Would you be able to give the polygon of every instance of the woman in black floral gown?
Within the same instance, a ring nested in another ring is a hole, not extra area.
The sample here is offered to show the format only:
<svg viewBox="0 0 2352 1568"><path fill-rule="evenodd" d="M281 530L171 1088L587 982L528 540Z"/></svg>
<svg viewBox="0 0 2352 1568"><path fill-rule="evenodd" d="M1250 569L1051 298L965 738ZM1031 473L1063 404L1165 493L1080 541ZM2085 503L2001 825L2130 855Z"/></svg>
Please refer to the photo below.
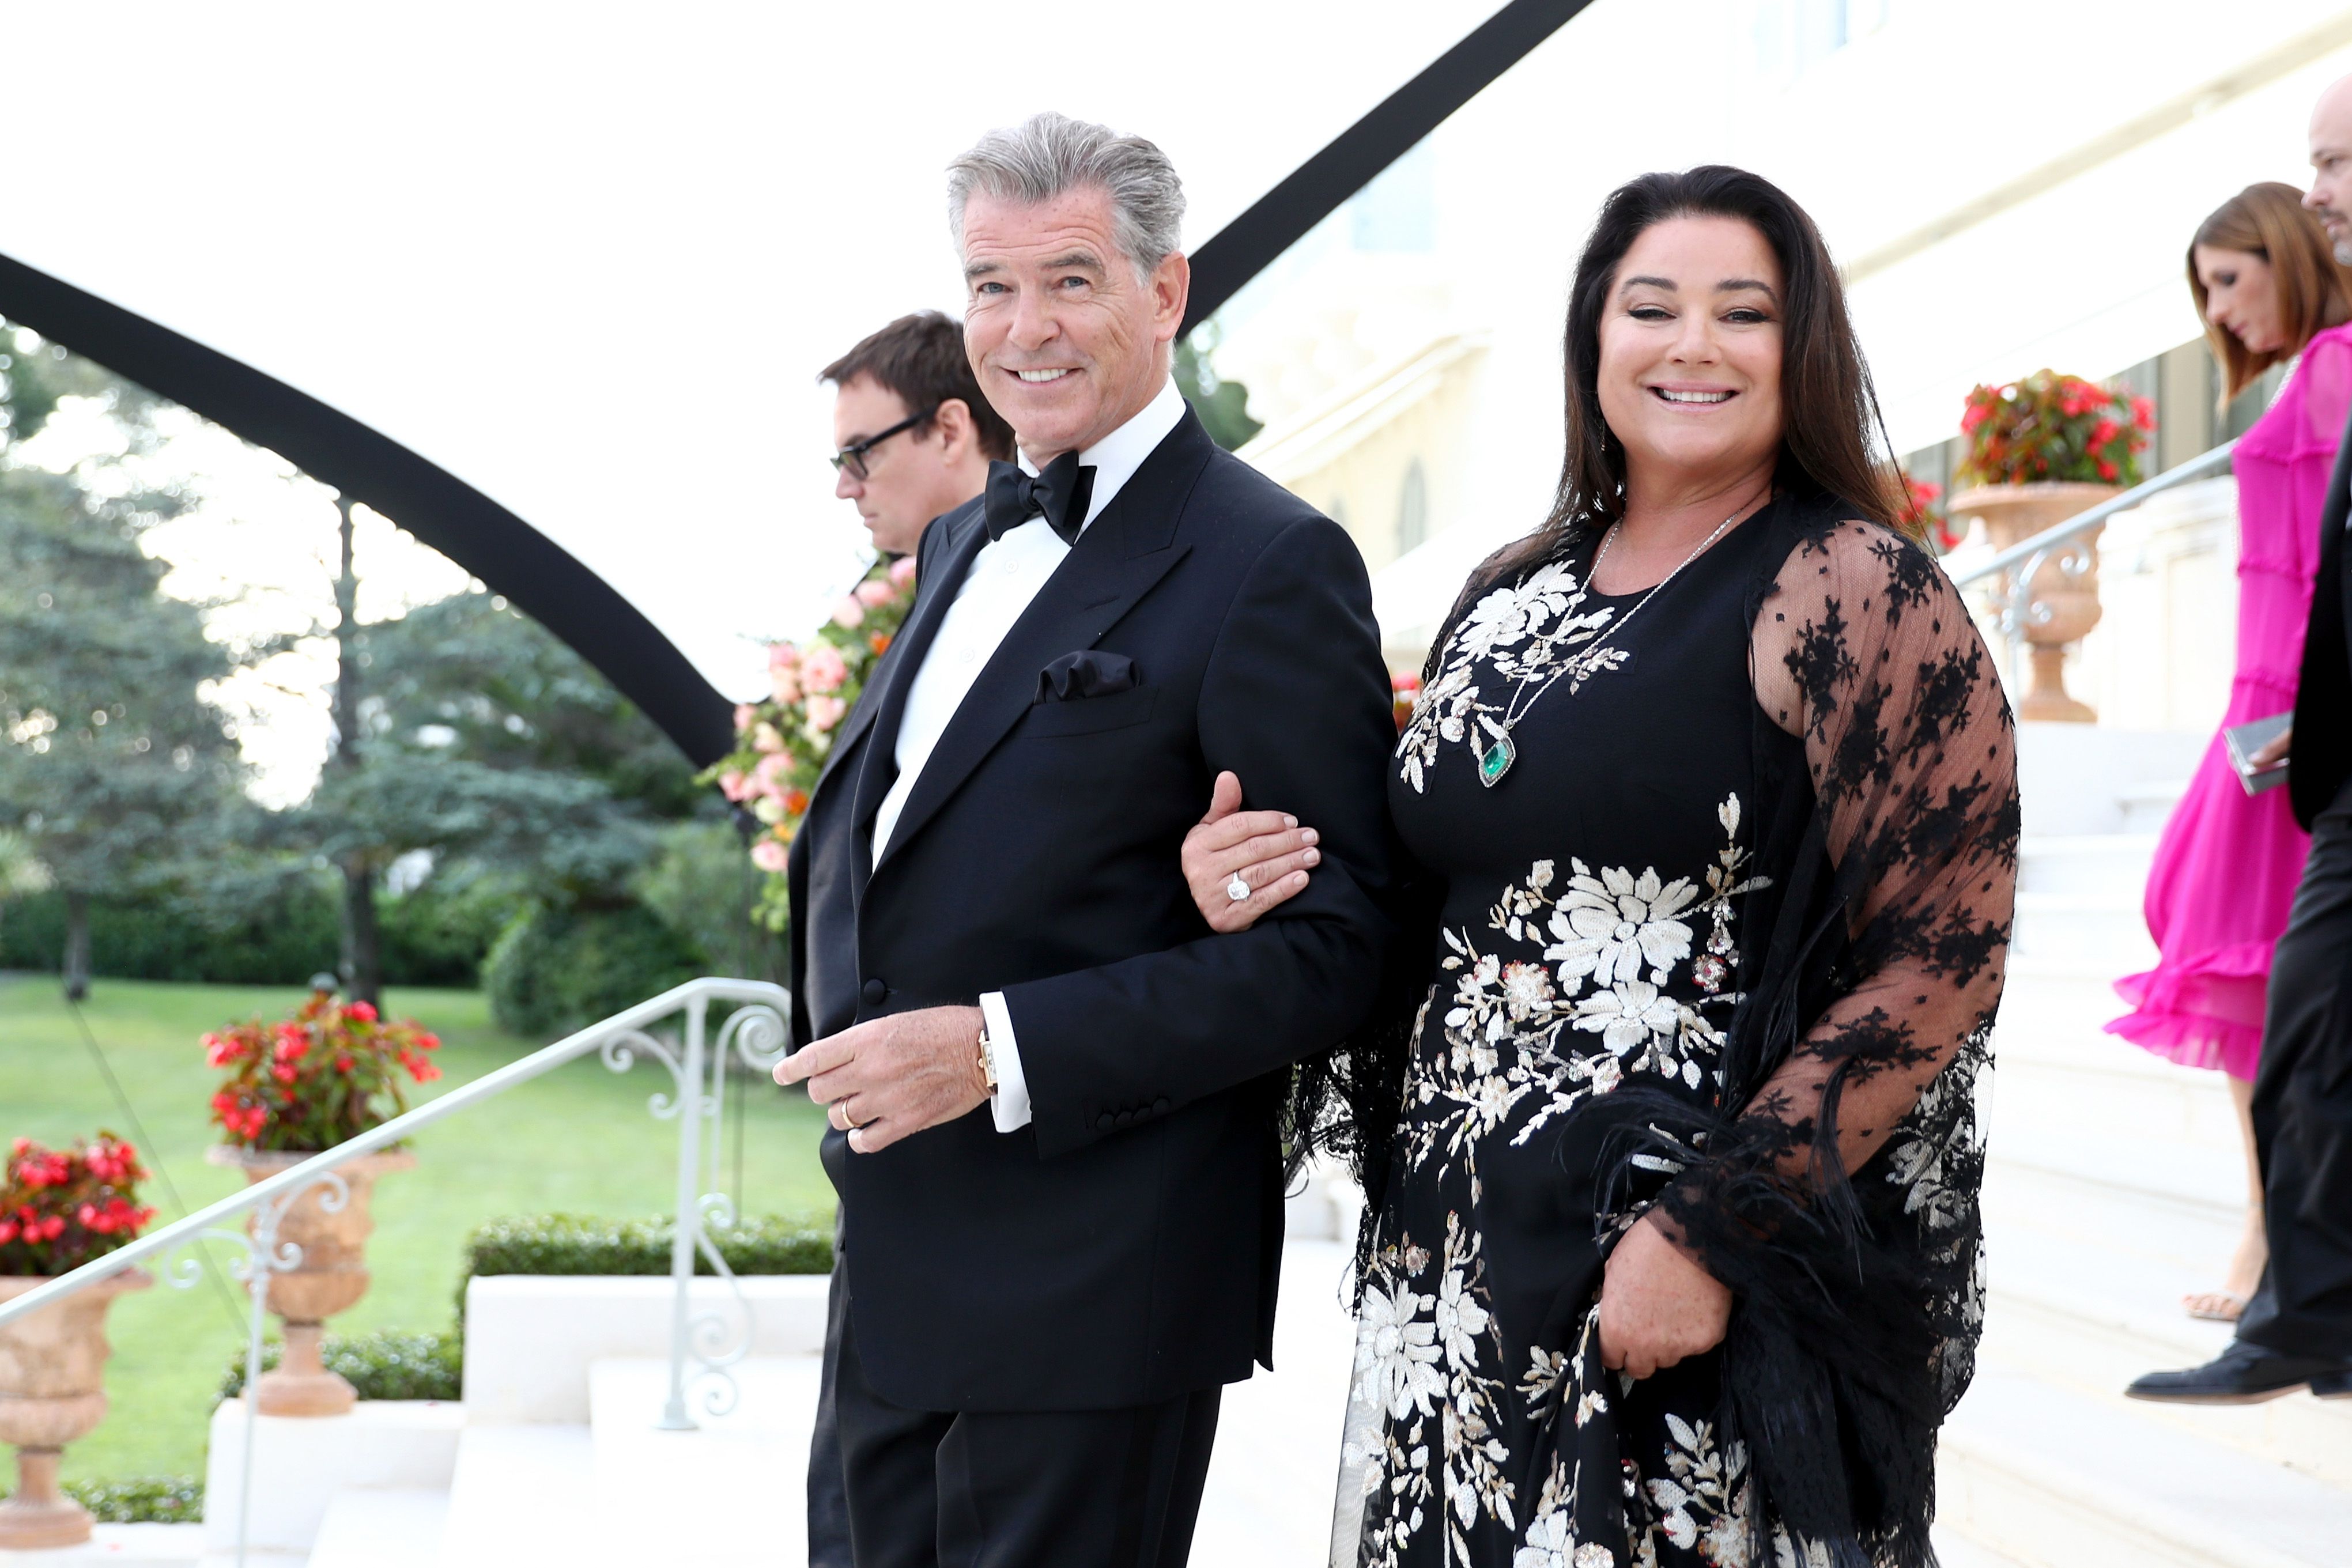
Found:
<svg viewBox="0 0 2352 1568"><path fill-rule="evenodd" d="M1811 222L1775 187L1737 170L1638 179L1612 196L1578 268L1567 333L1568 455L1551 522L1481 568L1436 643L1390 784L1396 830L1427 879L1392 1018L1300 1077L1293 1143L1353 1154L1372 1202L1360 1254L1358 1354L1334 1544L1336 1563L1514 1568L1927 1563L1935 1431L1969 1379L1981 1310L1975 1082L1998 998L2014 883L2017 817L2011 722L1989 657L1948 580L1905 532L1866 443L1872 399L1834 272ZM1238 929L1306 884L1312 853L1277 813L1213 811L1185 846L1186 872L1213 925Z"/></svg>

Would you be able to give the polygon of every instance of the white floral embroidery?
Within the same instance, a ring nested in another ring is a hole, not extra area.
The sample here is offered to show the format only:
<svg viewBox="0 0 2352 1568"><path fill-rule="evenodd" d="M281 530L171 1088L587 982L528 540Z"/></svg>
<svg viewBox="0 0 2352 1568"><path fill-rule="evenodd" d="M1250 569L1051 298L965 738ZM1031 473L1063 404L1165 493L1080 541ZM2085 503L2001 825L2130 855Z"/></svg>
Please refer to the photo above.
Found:
<svg viewBox="0 0 2352 1568"><path fill-rule="evenodd" d="M1583 610L1589 592L1566 561L1555 561L1539 568L1517 584L1495 588L1475 603L1446 643L1437 676L1423 688L1396 749L1401 777L1420 793L1443 743L1482 745L1501 733L1511 698L1556 679L1570 695L1594 674L1621 667L1626 654L1596 642L1617 613L1611 606ZM1482 660L1507 685L1500 702L1485 700L1473 673Z"/></svg>
<svg viewBox="0 0 2352 1568"><path fill-rule="evenodd" d="M1391 1291L1376 1284L1367 1288L1360 1309L1356 1362L1359 1377L1355 1397L1383 1407L1392 1419L1415 1412L1423 1416L1433 1415L1432 1398L1444 1396L1444 1381L1436 1365L1442 1353L1435 1343L1437 1325L1418 1314L1436 1299L1420 1294L1401 1280Z"/></svg>

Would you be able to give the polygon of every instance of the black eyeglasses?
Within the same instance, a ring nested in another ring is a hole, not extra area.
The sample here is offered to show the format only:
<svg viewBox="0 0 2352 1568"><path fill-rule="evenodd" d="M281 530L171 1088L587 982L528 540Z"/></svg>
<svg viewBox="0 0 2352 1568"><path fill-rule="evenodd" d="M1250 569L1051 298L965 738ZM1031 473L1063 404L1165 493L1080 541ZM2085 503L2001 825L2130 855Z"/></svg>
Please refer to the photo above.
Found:
<svg viewBox="0 0 2352 1568"><path fill-rule="evenodd" d="M870 477L870 471L866 461L866 454L884 442L899 434L926 423L936 413L938 405L934 404L879 433L849 444L832 455L831 462L837 471L845 469L855 478L863 481Z"/></svg>

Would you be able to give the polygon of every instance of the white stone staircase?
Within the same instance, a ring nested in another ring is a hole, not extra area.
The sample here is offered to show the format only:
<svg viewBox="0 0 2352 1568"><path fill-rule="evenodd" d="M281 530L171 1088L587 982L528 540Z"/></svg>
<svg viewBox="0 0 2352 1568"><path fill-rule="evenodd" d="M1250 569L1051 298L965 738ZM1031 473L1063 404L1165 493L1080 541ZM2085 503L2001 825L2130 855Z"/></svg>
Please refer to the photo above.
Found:
<svg viewBox="0 0 2352 1568"><path fill-rule="evenodd" d="M2202 739L2033 725L2021 737L2028 812L2016 945L1985 1104L1992 1151L1986 1194L1990 1303L1979 1377L1947 1428L1939 1469L1938 1550L1948 1568L2340 1568L2352 1563L2352 1405L2300 1396L2243 1408L2184 1407L2125 1401L2119 1390L2142 1371L2199 1364L2228 1343L2228 1330L2183 1317L2179 1296L2217 1283L2241 1223L2242 1178L2234 1117L2219 1077L2163 1063L2099 1029L2120 1010L2109 982L2153 960L2138 912L2148 855ZM804 1562L804 1471L823 1319L817 1280L761 1283L761 1327L733 1410L687 1434L656 1429L665 1387L663 1281L477 1281L501 1301L471 1311L465 1406L374 1406L334 1423L263 1421L263 1498L296 1474L310 1490L250 1561L300 1568L450 1568L796 1565ZM1339 1299L1352 1218L1337 1186L1295 1199L1276 1349L1278 1370L1228 1391L1192 1560L1205 1568L1307 1568L1323 1563L1353 1336ZM92 1549L25 1555L27 1565L102 1561L224 1568L225 1477L207 1527L103 1527ZM232 1448L236 1412L226 1406L215 1448Z"/></svg>
<svg viewBox="0 0 2352 1568"><path fill-rule="evenodd" d="M2201 747L2201 737L2126 736L2030 725L2022 733L2027 814L2015 946L1987 1102L1990 1157L1985 1204L1990 1299L1979 1376L1946 1430L1939 1517L1949 1534L2035 1568L2148 1563L2194 1568L2312 1568L2352 1563L2352 1402L2322 1402L2302 1394L2258 1406L2214 1409L2126 1401L2120 1390L2144 1371L2200 1364L2229 1343L2228 1328L2187 1319L2179 1296L2218 1283L2242 1220L2243 1167L2233 1112L2219 1075L2175 1067L2100 1030L2123 1009L2110 982L2155 961L2138 906L2155 838Z"/></svg>

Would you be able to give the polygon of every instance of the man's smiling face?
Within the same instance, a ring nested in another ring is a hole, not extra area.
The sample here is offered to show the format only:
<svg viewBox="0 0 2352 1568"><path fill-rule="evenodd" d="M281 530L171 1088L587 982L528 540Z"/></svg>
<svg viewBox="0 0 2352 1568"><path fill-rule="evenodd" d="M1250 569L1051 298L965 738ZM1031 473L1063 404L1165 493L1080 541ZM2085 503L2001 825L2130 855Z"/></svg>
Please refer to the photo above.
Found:
<svg viewBox="0 0 2352 1568"><path fill-rule="evenodd" d="M1092 445L1141 411L1166 381L1171 345L1181 322L1189 273L1181 255L1171 255L1147 277L1118 246L1112 199L1100 188L1079 188L1035 204L975 192L963 213L962 241L968 292L966 346L985 396L1013 427L1023 450L1036 463Z"/></svg>

